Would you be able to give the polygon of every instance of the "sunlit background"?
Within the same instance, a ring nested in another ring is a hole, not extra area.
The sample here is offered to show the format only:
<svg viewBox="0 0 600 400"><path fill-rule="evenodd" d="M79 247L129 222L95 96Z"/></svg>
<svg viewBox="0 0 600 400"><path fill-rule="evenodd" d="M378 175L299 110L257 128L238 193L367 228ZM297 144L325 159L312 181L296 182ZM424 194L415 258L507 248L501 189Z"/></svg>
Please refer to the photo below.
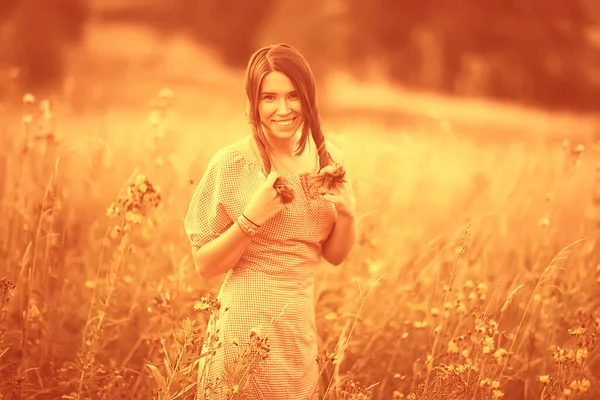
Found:
<svg viewBox="0 0 600 400"><path fill-rule="evenodd" d="M205 356L198 351L221 279L205 282L195 273L182 223L193 191L214 151L251 132L245 121L244 69L251 53L262 45L285 42L302 51L314 70L325 137L343 151L357 199L358 243L343 266L320 265L316 271L317 321L322 370L319 399L597 399L600 395L600 152L600 2L593 0L548 1L378 0L233 1L229 0L0 0L0 399L192 399L196 393L196 361ZM219 388L240 399L245 383L232 378Z"/></svg>

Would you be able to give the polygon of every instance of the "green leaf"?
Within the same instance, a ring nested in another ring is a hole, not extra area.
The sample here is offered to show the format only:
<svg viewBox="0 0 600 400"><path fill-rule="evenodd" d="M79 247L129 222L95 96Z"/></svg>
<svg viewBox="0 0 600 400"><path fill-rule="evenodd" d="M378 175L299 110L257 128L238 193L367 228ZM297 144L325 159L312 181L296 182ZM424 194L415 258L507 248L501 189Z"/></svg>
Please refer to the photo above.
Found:
<svg viewBox="0 0 600 400"><path fill-rule="evenodd" d="M146 364L147 367L151 370L152 374L159 386L161 390L164 390L166 386L166 381L164 377L162 375L159 370L156 366L150 364Z"/></svg>

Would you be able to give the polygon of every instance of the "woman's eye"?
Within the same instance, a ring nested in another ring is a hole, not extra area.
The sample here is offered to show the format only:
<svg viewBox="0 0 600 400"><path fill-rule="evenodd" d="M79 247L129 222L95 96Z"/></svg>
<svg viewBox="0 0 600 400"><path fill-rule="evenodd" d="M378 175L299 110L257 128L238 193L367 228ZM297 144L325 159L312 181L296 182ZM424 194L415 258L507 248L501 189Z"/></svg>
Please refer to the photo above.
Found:
<svg viewBox="0 0 600 400"><path fill-rule="evenodd" d="M295 100L299 99L299 97L298 93L293 93L289 95L290 99Z"/></svg>

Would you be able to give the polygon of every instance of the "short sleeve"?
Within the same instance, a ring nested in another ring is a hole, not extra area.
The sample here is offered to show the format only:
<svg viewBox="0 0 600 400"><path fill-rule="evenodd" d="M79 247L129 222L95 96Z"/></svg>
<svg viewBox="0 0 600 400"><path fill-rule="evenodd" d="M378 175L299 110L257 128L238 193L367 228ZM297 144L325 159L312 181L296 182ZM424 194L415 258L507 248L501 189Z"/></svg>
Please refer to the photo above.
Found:
<svg viewBox="0 0 600 400"><path fill-rule="evenodd" d="M229 210L233 195L233 172L225 152L219 151L210 160L206 170L194 192L184 221L185 231L191 246L200 247L224 233L233 223Z"/></svg>

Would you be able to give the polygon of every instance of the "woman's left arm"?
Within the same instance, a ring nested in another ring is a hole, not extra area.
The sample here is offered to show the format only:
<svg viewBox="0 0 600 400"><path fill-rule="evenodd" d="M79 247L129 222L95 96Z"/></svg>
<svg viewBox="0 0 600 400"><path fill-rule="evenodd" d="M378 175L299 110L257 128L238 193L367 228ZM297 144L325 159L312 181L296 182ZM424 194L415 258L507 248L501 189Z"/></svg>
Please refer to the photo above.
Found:
<svg viewBox="0 0 600 400"><path fill-rule="evenodd" d="M337 212L337 219L331 233L322 246L322 256L330 263L337 266L343 262L347 257L355 243L356 231L355 206L355 200L346 183L341 187L322 193L323 198L335 205Z"/></svg>
<svg viewBox="0 0 600 400"><path fill-rule="evenodd" d="M354 215L348 215L338 214L338 217L330 235L324 243L322 247L322 255L325 260L334 265L340 265L348 256L355 242L356 232L356 224Z"/></svg>

